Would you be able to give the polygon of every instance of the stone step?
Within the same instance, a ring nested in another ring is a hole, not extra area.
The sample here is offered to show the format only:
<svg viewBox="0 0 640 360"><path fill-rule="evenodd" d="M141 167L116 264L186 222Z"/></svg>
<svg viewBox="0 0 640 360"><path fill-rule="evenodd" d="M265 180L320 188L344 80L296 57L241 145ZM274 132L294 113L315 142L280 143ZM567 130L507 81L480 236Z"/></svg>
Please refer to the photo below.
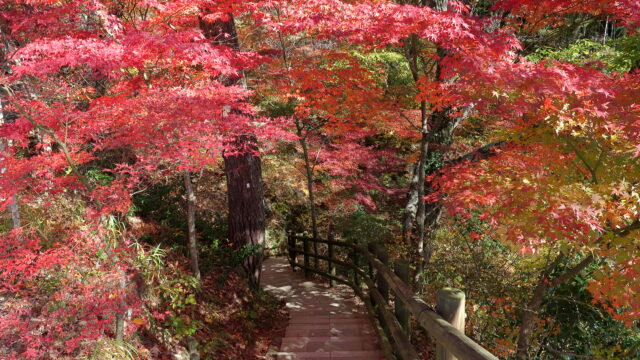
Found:
<svg viewBox="0 0 640 360"><path fill-rule="evenodd" d="M329 359L334 360L384 360L383 354L379 351L333 351L329 352L277 352L277 360L325 360Z"/></svg>
<svg viewBox="0 0 640 360"><path fill-rule="evenodd" d="M302 352L320 352L343 351L372 351L378 349L378 345L376 339L372 336L326 336L322 337L312 336L308 337L301 336L297 337L287 337L282 340L281 351Z"/></svg>

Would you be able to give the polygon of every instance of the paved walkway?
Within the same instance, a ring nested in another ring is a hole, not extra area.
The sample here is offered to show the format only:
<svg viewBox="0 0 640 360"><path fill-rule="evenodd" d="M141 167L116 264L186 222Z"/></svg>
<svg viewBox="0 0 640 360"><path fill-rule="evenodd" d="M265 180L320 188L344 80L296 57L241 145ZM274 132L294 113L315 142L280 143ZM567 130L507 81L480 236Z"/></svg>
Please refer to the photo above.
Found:
<svg viewBox="0 0 640 360"><path fill-rule="evenodd" d="M264 289L281 298L286 299L286 305L290 313L290 318L277 360L297 359L312 360L318 359L351 360L380 360L384 359L378 345L378 339L368 320L364 306L358 304L352 290L345 285L329 288L326 281L321 283L304 278L302 270L292 271L286 258L272 258L264 261L261 281Z"/></svg>

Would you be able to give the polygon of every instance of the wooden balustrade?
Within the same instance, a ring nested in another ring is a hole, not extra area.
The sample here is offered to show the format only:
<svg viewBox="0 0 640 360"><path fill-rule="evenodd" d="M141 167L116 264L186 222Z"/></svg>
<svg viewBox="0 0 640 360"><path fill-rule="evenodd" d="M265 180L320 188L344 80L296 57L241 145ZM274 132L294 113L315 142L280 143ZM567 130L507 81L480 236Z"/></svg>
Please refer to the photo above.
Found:
<svg viewBox="0 0 640 360"><path fill-rule="evenodd" d="M411 328L411 317L435 339L438 360L497 360L497 358L464 334L464 293L456 289L443 289L437 293L437 303L435 309L425 303L419 296L415 295L407 284L410 274L409 264L402 260L390 262L389 255L383 247L372 243L365 248L357 244L336 240L332 234L325 239L289 234L288 243L290 262L293 268L301 268L307 277L314 273L327 278L331 287L337 282L349 286L364 302L368 313L381 341L381 347L387 359L408 360L419 360L418 353L410 342ZM310 242L327 245L327 255L310 253ZM310 257L316 262L323 259L326 263L326 268L311 266ZM303 264L298 263L297 256L303 254ZM341 267L343 271L338 273L337 267ZM389 302L393 299L393 309ZM302 248L297 247L302 241ZM389 267L393 262L393 270ZM342 277L339 273L348 275ZM341 253L336 252L341 249Z"/></svg>

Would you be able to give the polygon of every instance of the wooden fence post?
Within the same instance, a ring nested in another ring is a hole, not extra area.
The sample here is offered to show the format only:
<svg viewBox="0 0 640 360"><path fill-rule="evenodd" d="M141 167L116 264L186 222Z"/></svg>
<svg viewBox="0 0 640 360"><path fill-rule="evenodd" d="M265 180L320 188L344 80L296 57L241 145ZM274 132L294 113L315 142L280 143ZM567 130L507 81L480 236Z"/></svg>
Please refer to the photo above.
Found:
<svg viewBox="0 0 640 360"><path fill-rule="evenodd" d="M402 327L408 338L410 338L411 333L410 318L410 313L402 301L399 301L396 296L395 305L395 315L399 323ZM409 261L397 259L394 263L394 272L405 284L409 284L410 272Z"/></svg>
<svg viewBox="0 0 640 360"><path fill-rule="evenodd" d="M378 273L377 280L377 286L379 291L384 299L388 305L389 299L389 285L382 275ZM376 248L376 256L385 266L389 266L389 255L387 250L382 246L378 245Z"/></svg>
<svg viewBox="0 0 640 360"><path fill-rule="evenodd" d="M352 264L356 267L359 267L359 255L356 249L352 248L349 252L349 256ZM356 287L361 288L361 280L356 271L352 269L352 277L353 283ZM354 241L354 244L357 245L357 241Z"/></svg>
<svg viewBox="0 0 640 360"><path fill-rule="evenodd" d="M445 288L438 291L437 296L436 311L447 321L458 330L464 333L465 329L465 296L464 292L458 289L450 288ZM437 344L436 347L436 360L456 360L456 358L441 345Z"/></svg>
<svg viewBox="0 0 640 360"><path fill-rule="evenodd" d="M376 252L376 244L374 243L368 243L367 250L372 254L375 256ZM369 262L369 276L371 280L375 280L375 270L373 265Z"/></svg>
<svg viewBox="0 0 640 360"><path fill-rule="evenodd" d="M290 229L287 233L287 242L289 258L290 264L292 268L292 271L296 272L296 265L295 267L297 254L295 249L297 244L296 243L296 239L291 230L290 232Z"/></svg>
<svg viewBox="0 0 640 360"><path fill-rule="evenodd" d="M305 277L310 277L311 273L308 269L310 265L309 260L309 239L305 236L302 237L303 244L303 248L304 254L303 254L305 270Z"/></svg>
<svg viewBox="0 0 640 360"><path fill-rule="evenodd" d="M334 263L332 259L334 259L334 244L330 243L335 240L335 238L333 232L328 233L328 256L332 260L328 261L328 266L329 274L334 277L336 276L336 268ZM335 285L335 281L333 278L329 278L329 286L332 287Z"/></svg>

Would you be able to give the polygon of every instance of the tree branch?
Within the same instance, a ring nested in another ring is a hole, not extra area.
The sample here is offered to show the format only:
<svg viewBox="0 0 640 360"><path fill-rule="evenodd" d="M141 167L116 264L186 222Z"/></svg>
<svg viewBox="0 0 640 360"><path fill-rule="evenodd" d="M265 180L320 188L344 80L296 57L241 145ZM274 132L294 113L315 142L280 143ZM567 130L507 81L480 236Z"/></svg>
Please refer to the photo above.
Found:
<svg viewBox="0 0 640 360"><path fill-rule="evenodd" d="M423 129L415 124L414 122L409 119L406 115L401 112L400 111L400 116L404 118L413 128L422 133Z"/></svg>
<svg viewBox="0 0 640 360"><path fill-rule="evenodd" d="M65 143L58 138L54 131L42 125L33 119L20 104L15 103L14 105L19 111L32 125L46 134L52 137L54 141L60 148L64 155L67 162L73 173L77 176L80 181L87 189L92 190L92 186L88 179L80 172L77 166L73 160L69 151Z"/></svg>
<svg viewBox="0 0 640 360"><path fill-rule="evenodd" d="M456 164L465 160L476 161L485 159L496 154L495 148L503 147L507 142L501 140L485 145L470 152L462 156L452 159L445 161L445 165L452 164Z"/></svg>
<svg viewBox="0 0 640 360"><path fill-rule="evenodd" d="M557 286L571 279L577 275L581 272L587 267L595 260L595 256L592 254L590 254L579 263L572 268L566 271L562 274L551 281L552 286Z"/></svg>
<svg viewBox="0 0 640 360"><path fill-rule="evenodd" d="M618 229L611 229L610 231L619 236L624 236L628 235L631 231L635 230L640 229L640 220L637 220L632 223L628 225L625 227Z"/></svg>

